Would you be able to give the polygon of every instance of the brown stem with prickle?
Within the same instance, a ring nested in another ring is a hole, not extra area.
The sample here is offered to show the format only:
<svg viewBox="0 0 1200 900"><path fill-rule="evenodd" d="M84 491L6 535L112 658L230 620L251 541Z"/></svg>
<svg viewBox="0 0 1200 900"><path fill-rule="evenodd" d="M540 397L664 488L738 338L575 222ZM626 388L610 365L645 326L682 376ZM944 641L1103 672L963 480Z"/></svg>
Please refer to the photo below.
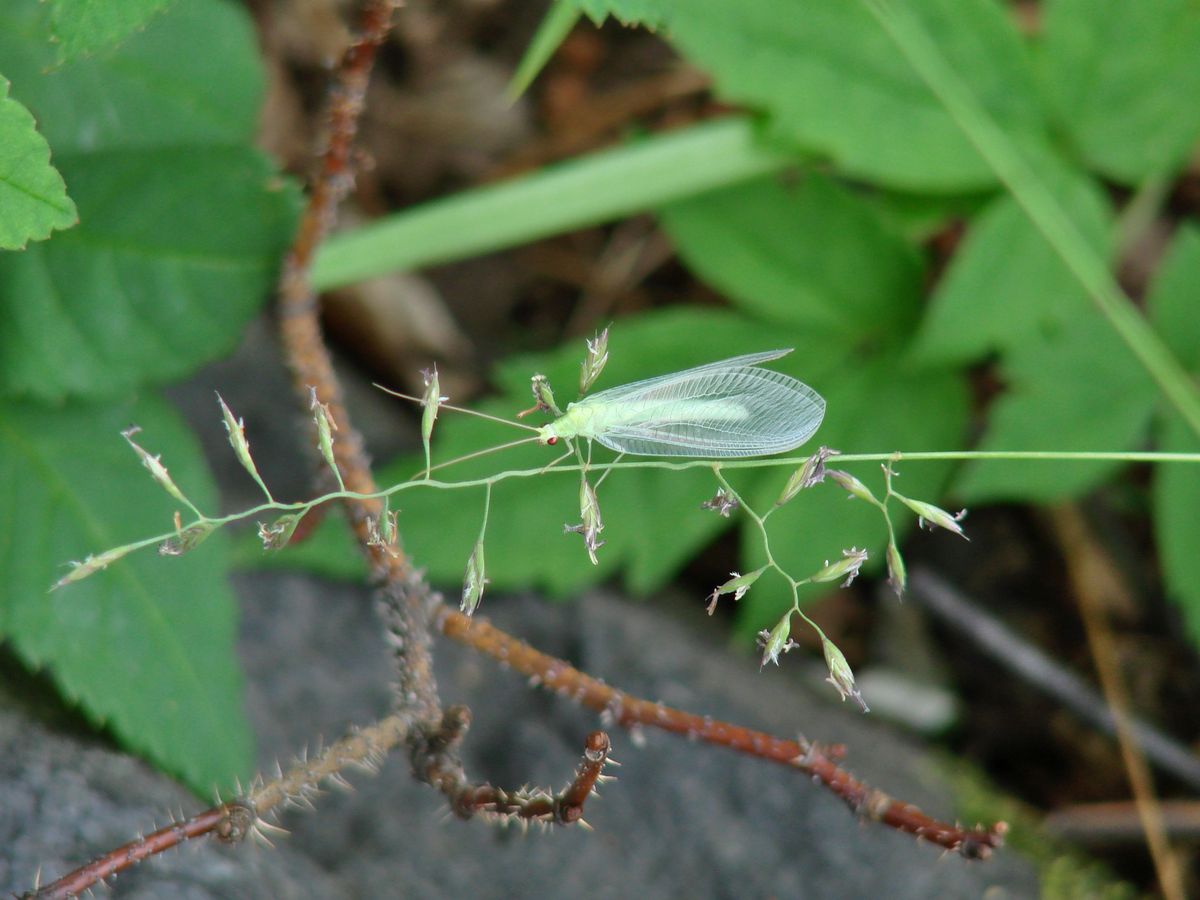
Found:
<svg viewBox="0 0 1200 900"><path fill-rule="evenodd" d="M611 717L615 723L627 727L647 726L686 736L799 769L840 797L855 814L913 835L972 859L983 859L1002 844L1008 826L1002 821L987 829L968 829L937 821L916 808L867 785L836 765L830 756L840 755L840 748L828 755L825 749L807 740L788 740L629 695L493 627L486 620L470 618L446 609L438 622L442 633L487 655L536 681L540 686Z"/></svg>

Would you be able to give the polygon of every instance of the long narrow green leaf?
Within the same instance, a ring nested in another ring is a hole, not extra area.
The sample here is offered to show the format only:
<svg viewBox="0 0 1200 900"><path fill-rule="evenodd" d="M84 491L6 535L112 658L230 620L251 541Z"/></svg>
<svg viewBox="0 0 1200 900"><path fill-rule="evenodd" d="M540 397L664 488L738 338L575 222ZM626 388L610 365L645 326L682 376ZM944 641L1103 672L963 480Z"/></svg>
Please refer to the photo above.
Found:
<svg viewBox="0 0 1200 900"><path fill-rule="evenodd" d="M524 93L564 41L582 14L579 9L566 0L555 0L543 19L519 63L505 94L514 101Z"/></svg>
<svg viewBox="0 0 1200 900"><path fill-rule="evenodd" d="M586 227L652 209L680 198L777 171L795 162L795 158L756 142L754 122L747 118L730 118L643 140L549 168L524 177L437 200L354 231L333 236L319 252L313 274L314 287L325 290L399 270L408 270L503 249L558 233Z"/></svg>
<svg viewBox="0 0 1200 900"><path fill-rule="evenodd" d="M1200 436L1200 394L1178 361L1116 283L1105 262L1092 248L1014 145L947 62L918 20L903 5L882 0L864 0L866 6L1027 214L1122 339L1196 434Z"/></svg>

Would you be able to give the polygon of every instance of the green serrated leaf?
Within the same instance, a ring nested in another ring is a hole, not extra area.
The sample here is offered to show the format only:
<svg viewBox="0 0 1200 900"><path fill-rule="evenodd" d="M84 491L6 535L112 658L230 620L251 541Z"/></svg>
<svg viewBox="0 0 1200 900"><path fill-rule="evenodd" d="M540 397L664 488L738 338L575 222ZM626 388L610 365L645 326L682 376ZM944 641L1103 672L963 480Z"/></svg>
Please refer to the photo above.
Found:
<svg viewBox="0 0 1200 900"><path fill-rule="evenodd" d="M1159 464L1155 472L1153 493L1155 533L1168 594L1180 605L1188 635L1195 646L1200 646L1200 552L1200 517L1196 514L1200 506L1200 468L1193 464ZM1200 453L1200 443L1187 425L1177 416L1172 416L1160 423L1158 431L1159 450L1172 452Z"/></svg>
<svg viewBox="0 0 1200 900"><path fill-rule="evenodd" d="M62 158L83 217L82 226L56 239L0 261L0 391L46 398L114 396L146 381L164 381L183 375L205 361L230 351L267 296L296 211L297 195L278 181L271 164L254 150L231 147L179 147Z"/></svg>
<svg viewBox="0 0 1200 900"><path fill-rule="evenodd" d="M52 29L59 48L59 59L65 60L101 51L118 43L143 26L174 1L172 0L52 0Z"/></svg>
<svg viewBox="0 0 1200 900"><path fill-rule="evenodd" d="M1184 224L1178 229L1168 253L1160 265L1147 300L1147 306L1156 329L1168 346L1186 367L1194 371L1200 370L1200 268L1200 228L1192 224Z"/></svg>
<svg viewBox="0 0 1200 900"><path fill-rule="evenodd" d="M979 450L1109 451L1131 449L1145 436L1158 397L1152 380L1099 314L1086 309L1062 327L1032 337L1003 357L1002 373L1009 386L991 411L987 430ZM1078 496L1100 483L1124 464L1110 461L1037 461L991 460L969 464L956 486L956 494L971 503L1000 500L1026 500L1049 502Z"/></svg>
<svg viewBox="0 0 1200 900"><path fill-rule="evenodd" d="M905 339L918 316L923 274L921 261L914 248L887 228L870 204L825 176L810 174L795 189L775 178L756 179L733 187L701 194L661 209L660 217L683 259L694 272L751 314L799 328L816 327L847 345L874 345Z"/></svg>
<svg viewBox="0 0 1200 900"><path fill-rule="evenodd" d="M1087 294L1014 199L1003 194L972 222L968 235L930 301L930 308L912 351L917 358L930 363L970 362L993 350L1017 347L1046 328L1056 329L1088 308ZM1059 177L1057 196L1079 229L1102 255L1107 252L1112 214L1099 186L1077 173Z"/></svg>
<svg viewBox="0 0 1200 900"><path fill-rule="evenodd" d="M145 429L140 439L168 466L174 479L202 509L216 511L216 494L194 439L166 404L150 398L101 406L68 405L55 409L12 403L0 405L0 562L5 575L0 592L0 630L30 666L48 668L66 696L79 702L93 722L110 726L122 741L206 793L247 775L252 762L251 741L241 706L241 683L235 655L235 604L225 580L228 550L224 535L214 534L196 549L178 558L159 557L152 549L130 555L103 571L48 594L48 587L65 573L67 563L170 528L176 504L152 479L118 433L134 421Z"/></svg>
<svg viewBox="0 0 1200 900"><path fill-rule="evenodd" d="M895 188L944 192L979 189L995 183L995 175L859 1L811 0L800 9L778 0L748 0L734 5L723 0L695 0L674 5L667 13L664 34L693 62L712 74L720 96L765 111L774 133L809 150L827 154L842 171ZM1003 6L990 0L914 0L909 5L962 78L1015 142L1027 150L1045 145L1043 116L1025 46Z"/></svg>
<svg viewBox="0 0 1200 900"><path fill-rule="evenodd" d="M298 195L262 155L250 148L261 81L253 35L245 15L222 1L180 4L102 60L82 60L52 69L49 45L38 41L40 24L34 2L13 4L0 13L0 55L24 74L14 85L41 121L80 209L81 227L24 253L0 255L0 393L57 399L69 394L91 397L119 396L141 382L174 378L230 349L266 296L298 210ZM206 34L211 52L193 53L196 34Z"/></svg>
<svg viewBox="0 0 1200 900"><path fill-rule="evenodd" d="M849 454L935 448L951 450L964 446L969 398L962 375L949 369L912 369L896 354L886 353L868 360L856 359L853 364L840 366L826 388L827 414L816 441ZM825 483L803 491L768 519L772 553L778 562L796 578L808 576L850 547L866 548L871 555L865 571L879 571L884 561L886 530L879 510L860 500L852 498L829 479ZM774 622L791 603L790 591L778 576L764 575L738 604L737 633L747 638ZM918 499L937 500L952 470L950 463L901 462L895 489ZM763 471L752 484L749 496L760 513L770 508L787 478L787 471ZM749 522L740 530L745 569L754 569L763 560L761 538ZM882 475L878 465L845 467L880 496L884 495ZM914 519L896 502L891 511L898 529L906 529ZM813 585L802 588L802 599L829 593L830 585ZM730 480L738 488L740 473L733 473ZM826 465L840 469L836 455Z"/></svg>
<svg viewBox="0 0 1200 900"><path fill-rule="evenodd" d="M79 220L74 204L67 194L63 178L50 163L49 145L38 132L32 115L24 106L8 96L9 82L0 76L0 250L24 249L28 241L45 240L53 230L71 228Z"/></svg>
<svg viewBox="0 0 1200 900"><path fill-rule="evenodd" d="M1088 166L1117 181L1134 185L1146 177L1171 173L1181 166L1200 137L1200 107L1194 100L1200 93L1200 6L1191 0L1052 0L1044 5L1041 63L1044 88L1077 153Z"/></svg>
<svg viewBox="0 0 1200 900"><path fill-rule="evenodd" d="M193 0L175 4L113 52L101 58L78 59L57 67L49 30L36 0L9 0L0 6L0 55L15 96L32 111L55 154L82 154L139 147L250 143L255 135L265 85L254 29L246 11L224 0ZM202 53L196 40L203 35Z"/></svg>
<svg viewBox="0 0 1200 900"><path fill-rule="evenodd" d="M601 25L609 15L625 25L638 25L652 29L656 28L663 23L667 10L674 6L673 0L573 0L574 4L586 14L595 24Z"/></svg>

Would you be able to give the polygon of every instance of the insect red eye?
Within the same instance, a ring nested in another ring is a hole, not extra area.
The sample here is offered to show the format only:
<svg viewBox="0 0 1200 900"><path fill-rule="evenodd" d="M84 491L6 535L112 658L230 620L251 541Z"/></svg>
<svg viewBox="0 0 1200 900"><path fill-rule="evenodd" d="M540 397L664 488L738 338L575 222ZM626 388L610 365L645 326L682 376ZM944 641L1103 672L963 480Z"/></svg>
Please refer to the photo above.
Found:
<svg viewBox="0 0 1200 900"><path fill-rule="evenodd" d="M558 441L558 436L551 436L546 441L547 445L551 446L555 445Z"/></svg>

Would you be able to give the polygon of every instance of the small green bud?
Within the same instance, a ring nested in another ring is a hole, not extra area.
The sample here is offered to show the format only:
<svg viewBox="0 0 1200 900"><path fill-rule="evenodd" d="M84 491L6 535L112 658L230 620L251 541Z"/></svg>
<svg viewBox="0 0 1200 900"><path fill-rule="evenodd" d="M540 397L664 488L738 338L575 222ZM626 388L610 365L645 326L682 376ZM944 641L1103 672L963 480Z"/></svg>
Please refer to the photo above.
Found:
<svg viewBox="0 0 1200 900"><path fill-rule="evenodd" d="M780 496L775 502L776 507L784 505L796 496L801 490L806 489L822 482L828 473L825 464L826 460L833 455L837 455L838 451L825 447L820 447L816 453L806 459L800 468L793 472L789 478Z"/></svg>
<svg viewBox="0 0 1200 900"><path fill-rule="evenodd" d="M482 597L487 580L485 576L484 542L480 538L475 544L466 569L460 609L465 614L469 616L477 609Z"/></svg>
<svg viewBox="0 0 1200 900"><path fill-rule="evenodd" d="M843 551L843 558L833 563L826 562L825 566L808 578L810 582L823 583L837 581L845 577L842 587L848 587L857 576L862 566L868 558L868 551L863 549L852 548Z"/></svg>
<svg viewBox="0 0 1200 900"><path fill-rule="evenodd" d="M382 551L394 558L398 557L397 543L398 537L397 512L388 509L386 496L384 502L384 507L378 519L369 517L367 521L368 531L368 546Z"/></svg>
<svg viewBox="0 0 1200 900"><path fill-rule="evenodd" d="M587 340L587 353L581 367L580 382L580 395L586 394L603 370L608 360L608 344L609 330L606 326L593 340Z"/></svg>
<svg viewBox="0 0 1200 900"><path fill-rule="evenodd" d="M877 505L878 502L873 493L856 477L846 472L839 470L830 470L827 475L852 496Z"/></svg>
<svg viewBox="0 0 1200 900"><path fill-rule="evenodd" d="M52 585L49 591L53 591L67 584L79 581L106 568L111 564L134 550L134 545L126 545L103 552L98 555L90 555L82 562L71 561L71 571Z"/></svg>
<svg viewBox="0 0 1200 900"><path fill-rule="evenodd" d="M936 526L952 532L967 540L966 536L959 523L965 516L967 511L963 509L954 515L932 504L917 500L911 499L902 495L893 494L899 499L911 510L919 516L919 522L923 527L927 523L931 530Z"/></svg>
<svg viewBox="0 0 1200 900"><path fill-rule="evenodd" d="M216 395L220 405L224 422L230 443L239 461L263 491L269 500L274 500L261 477L251 456L248 442L244 433L244 420L236 418L219 393Z"/></svg>
<svg viewBox="0 0 1200 900"><path fill-rule="evenodd" d="M259 537L267 551L280 550L288 544L304 514L304 512L285 514L269 525L261 522L257 524Z"/></svg>
<svg viewBox="0 0 1200 900"><path fill-rule="evenodd" d="M854 698L860 705L864 713L870 711L860 692L855 686L855 680L853 672L839 648L822 633L820 633L825 660L830 674L826 680L836 688L843 701L849 696Z"/></svg>
<svg viewBox="0 0 1200 900"><path fill-rule="evenodd" d="M886 555L889 583L895 591L898 597L902 597L907 581L906 567L897 545L892 539L888 544Z"/></svg>
<svg viewBox="0 0 1200 900"><path fill-rule="evenodd" d="M431 456L430 443L434 425L438 415L440 405L449 398L440 395L440 382L436 364L429 369L422 371L425 385L425 391L421 401L423 408L421 430L422 440L426 461L427 477L431 467Z"/></svg>
<svg viewBox="0 0 1200 900"><path fill-rule="evenodd" d="M557 416L563 415L556 403L553 391L545 375L534 375L531 381L531 387L535 398L541 407Z"/></svg>
<svg viewBox="0 0 1200 900"><path fill-rule="evenodd" d="M760 646L764 649L760 668L770 662L778 664L778 659L781 653L787 652L797 645L790 640L790 630L792 613L790 609L769 632L764 630L759 633Z"/></svg>
<svg viewBox="0 0 1200 900"><path fill-rule="evenodd" d="M720 585L709 595L709 602L707 606L707 611L710 616L714 613L719 596L732 593L735 602L740 600L768 567L764 566L758 569L743 575L736 572L731 573L732 578Z"/></svg>
<svg viewBox="0 0 1200 900"><path fill-rule="evenodd" d="M318 448L326 462L334 474L340 487L344 490L344 484L333 452L333 432L337 430L337 426L329 410L328 404L319 402L315 386L311 389L311 398L310 407L314 414L314 419L318 432Z"/></svg>
<svg viewBox="0 0 1200 900"><path fill-rule="evenodd" d="M380 516L378 528L381 538L385 544L392 545L398 540L398 510L391 510L390 505L390 497L386 495L383 499L383 506Z"/></svg>
<svg viewBox="0 0 1200 900"><path fill-rule="evenodd" d="M133 440L133 436L141 431L140 427L135 425L121 432L122 435L140 458L144 466L148 469L155 481L159 483L173 498L193 509L192 505L172 479L167 469L161 462L160 456L152 455Z"/></svg>
<svg viewBox="0 0 1200 900"><path fill-rule="evenodd" d="M605 542L599 539L599 535L604 529L597 496L594 489L586 479L582 479L580 487L580 506L582 523L578 525L564 525L564 533L577 533L583 535L588 556L593 565L598 565L596 552Z"/></svg>

